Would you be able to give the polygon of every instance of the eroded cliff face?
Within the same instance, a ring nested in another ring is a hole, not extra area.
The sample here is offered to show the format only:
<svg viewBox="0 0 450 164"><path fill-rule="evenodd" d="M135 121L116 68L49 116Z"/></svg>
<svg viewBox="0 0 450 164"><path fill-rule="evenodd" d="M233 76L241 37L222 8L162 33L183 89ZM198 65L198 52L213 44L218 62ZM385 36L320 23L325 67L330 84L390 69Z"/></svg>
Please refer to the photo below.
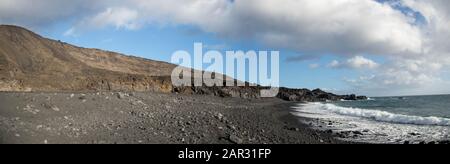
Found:
<svg viewBox="0 0 450 164"><path fill-rule="evenodd" d="M172 71L176 66L172 64L144 59L101 50L76 47L62 42L44 38L30 31L20 27L1 25L0 28L0 91L89 91L93 90L122 91L149 91L172 92L172 87L170 81L170 76Z"/></svg>

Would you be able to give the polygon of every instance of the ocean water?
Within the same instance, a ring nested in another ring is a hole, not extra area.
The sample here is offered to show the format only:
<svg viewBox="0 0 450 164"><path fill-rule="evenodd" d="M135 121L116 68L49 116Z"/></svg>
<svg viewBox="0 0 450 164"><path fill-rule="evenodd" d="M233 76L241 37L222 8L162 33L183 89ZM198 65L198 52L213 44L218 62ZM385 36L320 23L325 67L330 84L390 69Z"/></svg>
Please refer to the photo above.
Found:
<svg viewBox="0 0 450 164"><path fill-rule="evenodd" d="M372 98L368 100L360 101L345 101L322 103L314 103L300 104L294 107L293 114L301 117L312 118L305 122L318 129L332 131L337 134L340 134L341 139L361 142L378 143L404 143L405 141L411 143L438 141L446 141L450 140L450 95L438 95L434 96L387 97Z"/></svg>

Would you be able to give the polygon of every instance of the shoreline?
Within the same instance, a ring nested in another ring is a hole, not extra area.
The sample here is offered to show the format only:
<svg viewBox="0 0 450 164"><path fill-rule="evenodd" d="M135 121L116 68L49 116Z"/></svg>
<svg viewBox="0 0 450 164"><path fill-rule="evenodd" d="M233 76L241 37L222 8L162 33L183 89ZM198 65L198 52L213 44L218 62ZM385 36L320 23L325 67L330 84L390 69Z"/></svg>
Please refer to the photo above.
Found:
<svg viewBox="0 0 450 164"><path fill-rule="evenodd" d="M306 103L303 110L299 110L294 115L302 120L303 124L307 124L310 128L324 132L338 140L339 140L351 143L366 144L449 144L450 142L447 138L447 134L444 134L448 130L447 126L422 124L399 123L387 121L380 121L373 118L352 116L354 115L339 114L339 112L334 112L333 109L322 109L322 106L315 106L315 103L308 104ZM352 107L347 109L352 110ZM401 115L407 117L409 116L403 115ZM442 131L443 133L437 133Z"/></svg>
<svg viewBox="0 0 450 164"><path fill-rule="evenodd" d="M63 144L67 143L74 144L79 143L86 144L348 144L352 142L339 141L329 134L316 130L300 122L298 117L291 114L291 107L297 103L285 101L276 98L258 99L224 98L200 95L190 95L155 93L92 92L88 93L72 92L50 92L40 93L0 92L0 143Z"/></svg>
<svg viewBox="0 0 450 164"><path fill-rule="evenodd" d="M309 141L314 141L306 144L355 144L356 142L345 141L339 140L334 136L331 134L324 131L319 130L315 129L309 125L301 121L302 119L307 120L310 118L300 117L296 116L292 114L293 110L292 107L300 103L296 103L292 102L287 104L282 108L285 110L280 111L280 117L279 119L284 121L285 124L289 127L295 127L299 129L287 129L297 131L301 134L306 135L311 137Z"/></svg>

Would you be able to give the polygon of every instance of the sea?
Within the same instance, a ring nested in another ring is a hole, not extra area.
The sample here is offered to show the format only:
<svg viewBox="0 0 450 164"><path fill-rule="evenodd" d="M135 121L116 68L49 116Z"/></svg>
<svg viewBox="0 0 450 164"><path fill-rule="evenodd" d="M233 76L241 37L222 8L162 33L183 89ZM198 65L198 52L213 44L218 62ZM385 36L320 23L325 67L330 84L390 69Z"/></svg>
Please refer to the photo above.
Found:
<svg viewBox="0 0 450 164"><path fill-rule="evenodd" d="M357 142L370 143L390 143L394 144L411 143L437 143L446 141L450 141L450 95L434 95L432 96L416 96L394 97L374 97L367 100L355 101L346 101L315 103L303 103L293 107L293 114L299 117L310 119L299 119L308 124L317 129L326 131L337 135L340 139Z"/></svg>

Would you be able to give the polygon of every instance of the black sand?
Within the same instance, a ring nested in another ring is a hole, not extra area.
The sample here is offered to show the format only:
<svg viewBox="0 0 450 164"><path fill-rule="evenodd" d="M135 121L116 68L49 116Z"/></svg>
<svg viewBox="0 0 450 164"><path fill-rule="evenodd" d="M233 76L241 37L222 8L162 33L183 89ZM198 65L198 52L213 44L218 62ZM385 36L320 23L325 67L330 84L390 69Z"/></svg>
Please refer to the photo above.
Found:
<svg viewBox="0 0 450 164"><path fill-rule="evenodd" d="M324 144L346 143L334 139L327 134L313 130L300 123L297 118L290 114L290 107L295 104L274 98L261 99L222 98L210 96L165 94L151 93L114 93L108 92L86 93L9 93L0 93L0 143L16 143L47 144L60 143L105 144L223 144Z"/></svg>

